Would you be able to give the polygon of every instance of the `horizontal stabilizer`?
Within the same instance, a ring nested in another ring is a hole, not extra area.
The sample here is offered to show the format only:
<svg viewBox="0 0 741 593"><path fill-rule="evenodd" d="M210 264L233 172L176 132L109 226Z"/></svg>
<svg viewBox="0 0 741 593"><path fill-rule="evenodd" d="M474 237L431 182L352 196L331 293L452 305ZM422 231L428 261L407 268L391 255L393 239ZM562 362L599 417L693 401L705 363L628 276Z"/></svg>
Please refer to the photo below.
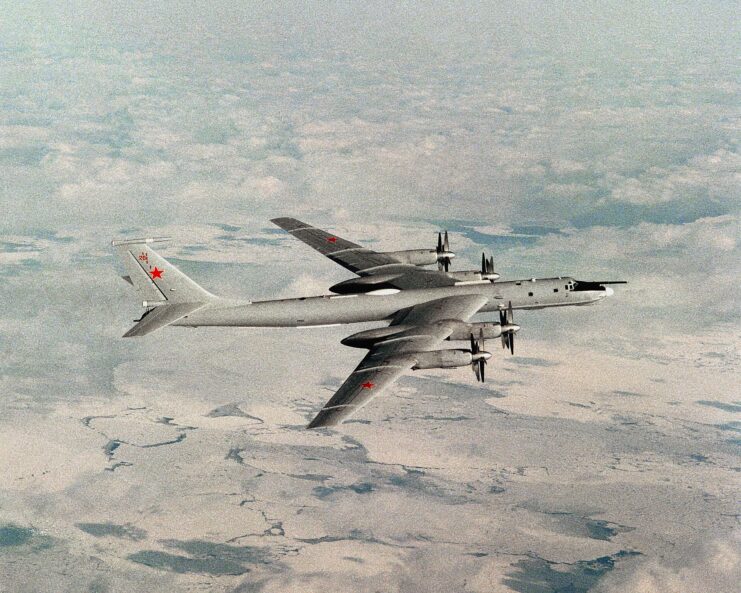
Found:
<svg viewBox="0 0 741 593"><path fill-rule="evenodd" d="M159 306L151 310L135 325L122 337L140 337L148 334L170 324L203 307L204 303L197 302L195 303L179 303Z"/></svg>
<svg viewBox="0 0 741 593"><path fill-rule="evenodd" d="M133 286L133 282L130 276L128 275L122 275L121 278L129 284Z"/></svg>

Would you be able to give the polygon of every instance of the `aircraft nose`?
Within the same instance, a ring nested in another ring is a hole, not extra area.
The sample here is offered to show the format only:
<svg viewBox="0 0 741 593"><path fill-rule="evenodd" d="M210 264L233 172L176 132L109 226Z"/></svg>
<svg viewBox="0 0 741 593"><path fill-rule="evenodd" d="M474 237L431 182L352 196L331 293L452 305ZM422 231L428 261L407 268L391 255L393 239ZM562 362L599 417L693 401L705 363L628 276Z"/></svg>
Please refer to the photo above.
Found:
<svg viewBox="0 0 741 593"><path fill-rule="evenodd" d="M610 287L606 287L605 290L605 296L608 297L613 295L614 294L614 290Z"/></svg>

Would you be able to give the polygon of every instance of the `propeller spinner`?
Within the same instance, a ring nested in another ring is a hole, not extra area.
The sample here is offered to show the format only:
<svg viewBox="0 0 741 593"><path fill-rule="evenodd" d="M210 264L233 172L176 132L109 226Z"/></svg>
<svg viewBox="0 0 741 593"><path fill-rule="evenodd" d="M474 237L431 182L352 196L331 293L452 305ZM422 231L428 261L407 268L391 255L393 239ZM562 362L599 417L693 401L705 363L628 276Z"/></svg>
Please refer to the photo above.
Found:
<svg viewBox="0 0 741 593"><path fill-rule="evenodd" d="M438 241L436 250L438 261L438 270L443 270L448 273L452 258L456 255L450 251L448 234L447 230L443 233L438 231Z"/></svg>
<svg viewBox="0 0 741 593"><path fill-rule="evenodd" d="M514 324L513 317L513 310L511 300L506 310L500 310L500 319L502 348L508 348L513 356L514 353L514 339L515 333L519 331L520 326Z"/></svg>

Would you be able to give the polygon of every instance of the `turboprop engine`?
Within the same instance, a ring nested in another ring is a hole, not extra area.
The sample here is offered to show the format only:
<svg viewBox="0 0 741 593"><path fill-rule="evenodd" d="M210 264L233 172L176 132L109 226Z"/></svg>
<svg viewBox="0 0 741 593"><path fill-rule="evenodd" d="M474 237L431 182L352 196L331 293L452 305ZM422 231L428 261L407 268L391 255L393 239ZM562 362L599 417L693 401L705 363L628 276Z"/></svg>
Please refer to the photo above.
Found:
<svg viewBox="0 0 741 593"><path fill-rule="evenodd" d="M414 250L408 250L385 252L381 252L392 257L405 264L409 264L417 266L425 266L435 264L438 262L438 256L436 250L424 249L418 249Z"/></svg>
<svg viewBox="0 0 741 593"><path fill-rule="evenodd" d="M449 275L463 283L474 283L498 280L501 276L494 271L493 256L487 259L484 253L482 253L481 266L480 270L471 270L451 272Z"/></svg>
<svg viewBox="0 0 741 593"><path fill-rule="evenodd" d="M416 353L417 363L412 369L450 368L468 366L480 359L488 359L492 355L484 351L479 351L474 354L471 350L457 349L450 349Z"/></svg>
<svg viewBox="0 0 741 593"><path fill-rule="evenodd" d="M448 271L451 261L456 255L450 251L448 233L446 230L444 234L439 232L437 245L435 249L423 249L382 252L387 255L391 256L403 264L422 266L437 264L440 270Z"/></svg>
<svg viewBox="0 0 741 593"><path fill-rule="evenodd" d="M416 354L417 362L412 369L441 368L447 368L467 366L470 365L478 381L484 382L485 378L485 368L487 361L492 355L484 349L484 338L482 329L477 339L473 334L469 334L470 344L470 350L454 349L456 350L442 350L426 352L420 352Z"/></svg>
<svg viewBox="0 0 741 593"><path fill-rule="evenodd" d="M407 330L416 328L403 325L391 325L384 327L368 329L345 337L340 341L343 345L356 348L372 348L376 343L396 337L402 337ZM442 323L455 324L451 334L447 339L453 341L468 341L471 335L480 336L487 339L499 338L502 334L502 326L496 322L482 322L468 323L448 320Z"/></svg>
<svg viewBox="0 0 741 593"><path fill-rule="evenodd" d="M496 322L482 322L466 323L460 322L455 328L451 334L447 339L453 341L468 341L471 335L480 336L486 339L493 339L501 336L502 330L500 323Z"/></svg>
<svg viewBox="0 0 741 593"><path fill-rule="evenodd" d="M468 323L459 321L447 320L440 322L447 325L453 324L452 330L447 340L454 341L468 341L471 336L476 336L481 340L498 338L505 334L510 334L519 331L520 327L512 323L507 323L506 318L504 324L500 322L478 322ZM396 337L402 337L407 330L418 330L420 326L414 327L403 325L391 325L383 327L368 329L348 336L341 340L342 345L357 348L372 348L376 343Z"/></svg>

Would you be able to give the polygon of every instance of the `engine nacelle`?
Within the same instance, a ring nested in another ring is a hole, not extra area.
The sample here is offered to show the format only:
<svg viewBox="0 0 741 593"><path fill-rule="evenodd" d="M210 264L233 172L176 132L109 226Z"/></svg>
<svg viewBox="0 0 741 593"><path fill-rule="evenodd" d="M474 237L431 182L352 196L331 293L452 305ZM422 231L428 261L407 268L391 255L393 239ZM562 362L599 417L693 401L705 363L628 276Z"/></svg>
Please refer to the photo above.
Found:
<svg viewBox="0 0 741 593"><path fill-rule="evenodd" d="M451 368L471 365L473 358L472 353L468 350L452 349L442 350L426 352L416 353L417 363L412 369Z"/></svg>
<svg viewBox="0 0 741 593"><path fill-rule="evenodd" d="M417 266L423 266L435 264L438 262L438 254L436 250L424 249L418 249L416 250L407 250L388 252L383 252L383 253L392 257L405 264L409 264Z"/></svg>
<svg viewBox="0 0 741 593"><path fill-rule="evenodd" d="M385 275L374 275L364 276L347 280L331 286L329 290L337 294L360 294L372 291L391 287L389 282L399 277L399 274L387 274Z"/></svg>
<svg viewBox="0 0 741 593"><path fill-rule="evenodd" d="M473 323L459 323L454 329L448 340L469 340L472 334L476 340L481 336L482 330L484 339L491 339L500 337L502 333L501 325L497 322L475 322Z"/></svg>
<svg viewBox="0 0 741 593"><path fill-rule="evenodd" d="M481 274L483 273L479 270L469 270L465 271L461 271L449 272L448 275L459 281L463 282L490 281L499 279L500 275L494 272Z"/></svg>
<svg viewBox="0 0 741 593"><path fill-rule="evenodd" d="M341 343L346 346L358 348L372 348L375 343L388 339L407 330L409 327L402 325L394 325L383 327L366 330L353 334L341 340Z"/></svg>

